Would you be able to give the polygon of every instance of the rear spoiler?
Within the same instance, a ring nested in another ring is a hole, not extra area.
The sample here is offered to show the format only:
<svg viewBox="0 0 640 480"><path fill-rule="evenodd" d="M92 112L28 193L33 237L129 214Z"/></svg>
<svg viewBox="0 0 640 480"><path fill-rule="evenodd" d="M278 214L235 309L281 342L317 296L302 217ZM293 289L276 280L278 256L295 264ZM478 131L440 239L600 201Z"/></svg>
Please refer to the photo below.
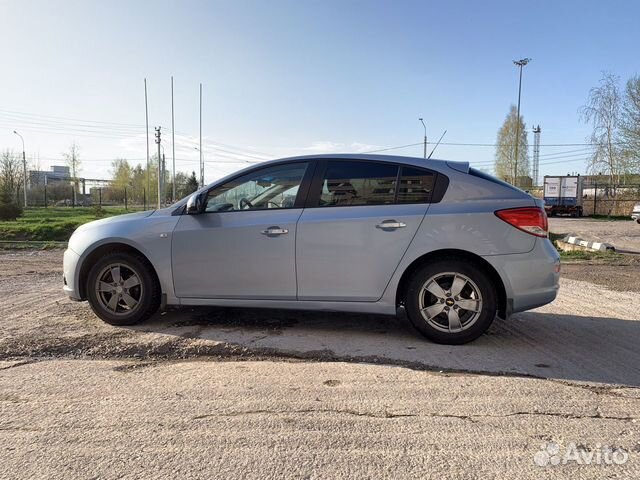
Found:
<svg viewBox="0 0 640 480"><path fill-rule="evenodd" d="M451 168L457 171L467 174L469 173L469 162L462 162L446 161L446 164Z"/></svg>

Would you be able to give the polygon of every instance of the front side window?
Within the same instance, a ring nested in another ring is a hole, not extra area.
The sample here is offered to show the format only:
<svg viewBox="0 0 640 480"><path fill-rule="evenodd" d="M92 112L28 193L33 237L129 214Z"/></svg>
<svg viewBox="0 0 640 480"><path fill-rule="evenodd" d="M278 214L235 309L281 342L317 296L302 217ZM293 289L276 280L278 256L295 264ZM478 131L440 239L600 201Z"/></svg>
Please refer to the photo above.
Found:
<svg viewBox="0 0 640 480"><path fill-rule="evenodd" d="M348 206L394 204L398 168L396 165L375 162L341 161L329 161L324 175L319 203L319 207L328 206Z"/></svg>
<svg viewBox="0 0 640 480"><path fill-rule="evenodd" d="M297 193L309 163L303 162L263 168L257 171L248 173L213 189L208 193L205 210L207 212L215 212L248 210L294 208Z"/></svg>

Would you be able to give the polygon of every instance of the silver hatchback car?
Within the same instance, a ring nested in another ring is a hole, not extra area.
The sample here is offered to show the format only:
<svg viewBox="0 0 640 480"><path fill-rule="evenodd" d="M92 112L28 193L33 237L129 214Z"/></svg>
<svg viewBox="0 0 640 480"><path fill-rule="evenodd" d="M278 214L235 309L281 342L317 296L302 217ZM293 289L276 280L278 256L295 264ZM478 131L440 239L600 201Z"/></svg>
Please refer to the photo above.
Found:
<svg viewBox="0 0 640 480"><path fill-rule="evenodd" d="M548 239L547 219L541 201L464 163L377 155L322 155L291 158L267 162L238 172L208 186L168 208L108 218L82 225L72 236L64 256L64 291L74 300L88 300L94 312L107 323L124 326L145 320L164 305L205 305L278 308L394 314L403 306L411 322L425 337L440 343L459 344L471 341L486 331L497 315L501 317L547 304L557 296L560 266L559 255Z"/></svg>

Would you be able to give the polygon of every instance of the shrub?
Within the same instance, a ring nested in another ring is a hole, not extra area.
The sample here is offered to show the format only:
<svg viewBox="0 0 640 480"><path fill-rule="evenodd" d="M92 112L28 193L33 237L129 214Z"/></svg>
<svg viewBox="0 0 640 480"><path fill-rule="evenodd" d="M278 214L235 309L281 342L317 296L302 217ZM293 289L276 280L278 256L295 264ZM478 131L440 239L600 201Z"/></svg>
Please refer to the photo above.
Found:
<svg viewBox="0 0 640 480"><path fill-rule="evenodd" d="M106 215L106 211L100 206L102 205L94 205L93 208L93 213L96 218L102 218Z"/></svg>
<svg viewBox="0 0 640 480"><path fill-rule="evenodd" d="M11 193L7 189L2 189L0 192L0 220L15 220L23 215L23 210L21 206L13 200Z"/></svg>

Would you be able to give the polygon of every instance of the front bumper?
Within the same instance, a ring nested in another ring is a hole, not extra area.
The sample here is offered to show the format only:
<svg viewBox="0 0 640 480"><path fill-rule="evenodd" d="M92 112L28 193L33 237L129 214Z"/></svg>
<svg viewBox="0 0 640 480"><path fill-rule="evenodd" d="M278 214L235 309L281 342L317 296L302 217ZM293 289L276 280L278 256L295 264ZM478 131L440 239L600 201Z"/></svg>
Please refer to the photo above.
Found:
<svg viewBox="0 0 640 480"><path fill-rule="evenodd" d="M64 253L63 262L63 290L68 297L73 300L80 301L81 297L78 286L79 264L80 256L72 250L68 248Z"/></svg>

